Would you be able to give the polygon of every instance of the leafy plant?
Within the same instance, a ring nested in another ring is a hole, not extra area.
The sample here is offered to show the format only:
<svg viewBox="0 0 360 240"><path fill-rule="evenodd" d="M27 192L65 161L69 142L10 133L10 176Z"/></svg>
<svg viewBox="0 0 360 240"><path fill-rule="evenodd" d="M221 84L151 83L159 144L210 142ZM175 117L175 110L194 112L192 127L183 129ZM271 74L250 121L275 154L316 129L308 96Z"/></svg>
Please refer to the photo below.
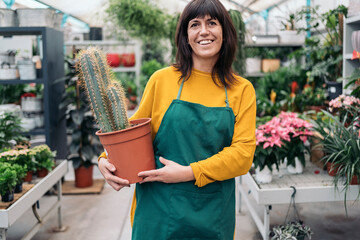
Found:
<svg viewBox="0 0 360 240"><path fill-rule="evenodd" d="M0 104L15 103L19 102L20 101L20 97L23 92L23 90L25 86L25 84L1 84L0 87Z"/></svg>
<svg viewBox="0 0 360 240"><path fill-rule="evenodd" d="M66 90L63 96L60 108L65 108L65 115L67 124L67 131L71 136L71 141L69 147L68 159L72 161L74 169L76 169L81 166L88 167L95 164L92 163L92 159L100 154L100 150L96 147L96 143L99 141L95 133L97 131L97 127L95 123L95 119L91 113L90 107L87 101L85 93L81 91L76 74L75 63L73 59L67 58L65 59L66 67L66 74L65 78L60 80L65 81L66 86Z"/></svg>
<svg viewBox="0 0 360 240"><path fill-rule="evenodd" d="M22 136L22 134L21 119L12 113L4 113L4 114L0 116L0 152L7 148L10 148L12 144L11 145L10 140L14 140L16 142L21 142L26 140L26 138Z"/></svg>
<svg viewBox="0 0 360 240"><path fill-rule="evenodd" d="M103 133L115 131L131 127L127 116L127 107L125 101L125 93L120 83L116 81L114 75L108 65L104 54L98 48L90 48L86 50L82 50L77 57L78 61L76 67L79 73L79 80L86 90L91 108L100 127Z"/></svg>
<svg viewBox="0 0 360 240"><path fill-rule="evenodd" d="M54 159L56 155L56 151L51 151L51 149L45 144L34 147L31 150L35 160L37 169L41 169L44 168L48 170L49 171L51 171L55 163L54 164Z"/></svg>
<svg viewBox="0 0 360 240"><path fill-rule="evenodd" d="M320 87L315 88L315 89L310 86L308 86L302 90L302 101L303 105L308 106L323 106L326 99L326 91L324 88Z"/></svg>
<svg viewBox="0 0 360 240"><path fill-rule="evenodd" d="M356 68L352 73L350 76L339 79L347 81L347 84L345 85L345 89L351 88L352 91L351 94L359 98L360 98L360 68ZM355 50L354 49L353 54L351 60L359 59L360 61L360 52L358 52Z"/></svg>
<svg viewBox="0 0 360 240"><path fill-rule="evenodd" d="M16 172L16 178L17 178L16 182L17 184L22 183L23 180L27 173L27 168L26 166L22 166L18 164L10 164L12 165L12 169Z"/></svg>
<svg viewBox="0 0 360 240"><path fill-rule="evenodd" d="M309 227L298 221L291 221L287 223L287 224L274 227L272 230L273 237L270 239L275 240L290 240L305 239L306 236L310 240L313 233Z"/></svg>
<svg viewBox="0 0 360 240"><path fill-rule="evenodd" d="M3 195L9 192L12 192L17 183L17 174L10 163L2 162L0 162L0 194Z"/></svg>
<svg viewBox="0 0 360 240"><path fill-rule="evenodd" d="M335 189L338 189L339 184L344 185L344 202L346 214L347 214L346 197L353 178L355 176L360 176L360 121L359 115L360 109L358 108L355 116L353 116L351 123L346 128L347 114L341 122L338 116L335 116L326 111L322 111L325 117L326 118L320 117L313 121L314 129L320 134L315 135L319 141L319 145L317 147L324 151L325 155L321 160L327 163L331 163L339 167L334 179L334 183ZM360 181L358 177L358 183Z"/></svg>

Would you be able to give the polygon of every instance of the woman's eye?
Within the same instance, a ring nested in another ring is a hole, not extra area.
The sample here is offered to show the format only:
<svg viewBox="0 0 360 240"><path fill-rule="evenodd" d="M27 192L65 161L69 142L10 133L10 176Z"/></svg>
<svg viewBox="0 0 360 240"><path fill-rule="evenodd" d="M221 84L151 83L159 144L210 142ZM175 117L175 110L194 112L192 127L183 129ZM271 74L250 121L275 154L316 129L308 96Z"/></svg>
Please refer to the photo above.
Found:
<svg viewBox="0 0 360 240"><path fill-rule="evenodd" d="M194 23L190 25L190 27L194 27L198 26L198 23Z"/></svg>
<svg viewBox="0 0 360 240"><path fill-rule="evenodd" d="M215 21L211 21L210 20L209 25L217 25Z"/></svg>

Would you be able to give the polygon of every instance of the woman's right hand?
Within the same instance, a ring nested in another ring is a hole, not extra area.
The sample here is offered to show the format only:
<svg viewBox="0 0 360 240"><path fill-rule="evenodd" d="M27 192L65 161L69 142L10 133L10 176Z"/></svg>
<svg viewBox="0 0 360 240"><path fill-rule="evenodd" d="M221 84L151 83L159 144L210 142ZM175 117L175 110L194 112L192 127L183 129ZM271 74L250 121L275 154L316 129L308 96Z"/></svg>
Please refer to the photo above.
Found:
<svg viewBox="0 0 360 240"><path fill-rule="evenodd" d="M98 167L100 171L109 185L117 191L118 191L124 187L130 187L129 181L118 177L113 174L112 172L115 172L116 169L114 165L109 162L108 159L104 158L100 158L98 162Z"/></svg>

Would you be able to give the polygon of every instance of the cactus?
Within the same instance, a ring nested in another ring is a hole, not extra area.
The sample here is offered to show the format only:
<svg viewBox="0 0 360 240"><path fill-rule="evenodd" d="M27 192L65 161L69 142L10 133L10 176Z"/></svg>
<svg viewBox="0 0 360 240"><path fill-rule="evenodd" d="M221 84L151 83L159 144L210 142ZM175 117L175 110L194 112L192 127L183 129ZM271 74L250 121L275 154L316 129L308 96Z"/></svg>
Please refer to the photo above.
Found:
<svg viewBox="0 0 360 240"><path fill-rule="evenodd" d="M97 48L92 47L86 50L82 50L77 57L77 61L76 68L79 73L79 80L81 84L85 89L93 112L96 120L100 127L103 133L116 131L130 127L127 115L124 91L120 83L116 80L114 75L107 63L104 53Z"/></svg>

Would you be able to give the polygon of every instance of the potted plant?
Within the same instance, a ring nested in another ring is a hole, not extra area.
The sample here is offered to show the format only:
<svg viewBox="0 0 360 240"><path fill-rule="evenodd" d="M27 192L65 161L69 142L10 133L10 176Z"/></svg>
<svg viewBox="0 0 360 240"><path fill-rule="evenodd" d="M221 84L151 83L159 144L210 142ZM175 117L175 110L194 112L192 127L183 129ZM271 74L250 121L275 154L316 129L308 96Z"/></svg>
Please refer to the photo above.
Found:
<svg viewBox="0 0 360 240"><path fill-rule="evenodd" d="M313 233L309 227L303 224L303 222L299 221L291 221L287 223L286 224L274 227L273 226L272 233L272 240L298 240L311 239L311 236Z"/></svg>
<svg viewBox="0 0 360 240"><path fill-rule="evenodd" d="M312 135L311 129L312 125L306 121L298 117L297 113L285 112L281 112L279 115L274 117L266 123L257 127L256 131L257 147L255 151L254 162L255 168L259 167L259 171L263 169L267 166L268 170L272 171L273 163L279 171L279 165L287 159L287 165L292 167L288 167L288 171L298 173L300 173L300 168L305 165L305 151L309 151L305 143L308 137Z"/></svg>
<svg viewBox="0 0 360 240"><path fill-rule="evenodd" d="M339 117L340 122L344 122L344 126L349 126L359 114L360 104L360 99L353 96L341 95L340 96L334 99L329 102L329 111L335 115Z"/></svg>
<svg viewBox="0 0 360 240"><path fill-rule="evenodd" d="M89 49L81 51L77 57L78 61L76 66L79 73L79 80L85 89L94 115L99 125L100 129L96 134L98 135L110 162L114 164L116 168L114 174L124 179L128 179L130 183L140 182L143 179L137 176L138 172L155 168L154 154L153 149L151 135L150 119L139 119L128 122L127 107L125 103L125 95L121 85L114 79L114 75L106 62L105 56L98 48L89 48Z"/></svg>
<svg viewBox="0 0 360 240"><path fill-rule="evenodd" d="M5 112L5 113L0 115L0 152L4 151L11 148L13 144L10 142L11 140L15 141L15 144L22 142L26 140L26 138L22 136L21 119L12 113Z"/></svg>
<svg viewBox="0 0 360 240"><path fill-rule="evenodd" d="M6 162L0 162L0 192L2 199L3 202L9 202L13 201L14 197L14 188L16 185L17 175L11 164Z"/></svg>
<svg viewBox="0 0 360 240"><path fill-rule="evenodd" d="M360 155L360 147L359 143L360 133L360 108L357 108L357 112L350 124L346 128L345 124L347 120L347 116L340 122L339 116L335 116L326 111L322 111L327 118L322 117L314 120L314 130L319 133L318 138L325 155L322 159L329 166L328 171L336 170L334 173L334 185L337 190L339 184L344 186L344 203L346 212L347 214L346 201L346 196L351 184L360 184L360 163L359 159Z"/></svg>
<svg viewBox="0 0 360 240"><path fill-rule="evenodd" d="M249 74L256 73L260 73L261 71L261 63L260 52L260 48L256 47L247 47L246 49L245 47L246 65L246 73Z"/></svg>
<svg viewBox="0 0 360 240"><path fill-rule="evenodd" d="M288 17L281 21L281 23L283 27L279 33L279 39L280 43L289 44L304 44L305 40L305 36L304 34L297 31L296 24L300 19L299 15L295 13L290 13L289 15L288 13Z"/></svg>
<svg viewBox="0 0 360 240"><path fill-rule="evenodd" d="M33 154L36 167L37 171L37 176L40 177L45 177L52 169L55 164L54 159L56 155L56 151L51 151L51 150L46 144L42 144L31 149L32 154Z"/></svg>
<svg viewBox="0 0 360 240"><path fill-rule="evenodd" d="M327 108L325 107L326 95L326 91L324 88L320 87L316 87L314 88L309 85L305 86L302 92L303 98L303 105L305 105L305 110L311 110L316 112L320 112L321 110Z"/></svg>
<svg viewBox="0 0 360 240"><path fill-rule="evenodd" d="M14 193L20 193L22 192L22 188L23 180L27 173L27 168L26 166L22 166L18 164L12 164L13 171L14 169L16 173L16 178L17 178L15 187L14 188Z"/></svg>
<svg viewBox="0 0 360 240"><path fill-rule="evenodd" d="M273 72L279 69L280 67L280 60L277 55L277 54L279 50L274 48L264 48L263 51L261 51L262 58L261 63L261 70L266 73L269 72Z"/></svg>

